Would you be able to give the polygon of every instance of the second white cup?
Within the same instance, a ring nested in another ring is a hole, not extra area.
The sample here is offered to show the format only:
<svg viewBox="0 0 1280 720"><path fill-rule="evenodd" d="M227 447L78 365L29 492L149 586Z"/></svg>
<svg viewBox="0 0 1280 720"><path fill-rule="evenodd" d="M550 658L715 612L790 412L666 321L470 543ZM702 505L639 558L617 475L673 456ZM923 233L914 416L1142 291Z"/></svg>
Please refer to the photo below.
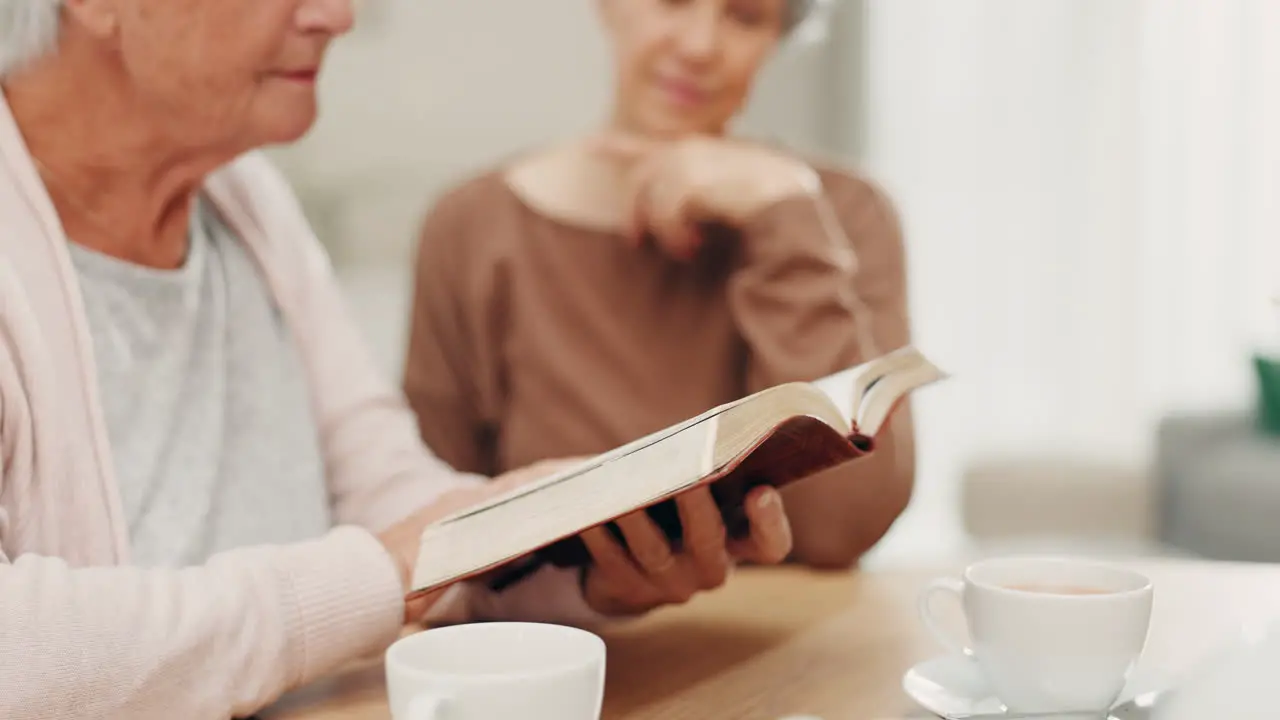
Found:
<svg viewBox="0 0 1280 720"><path fill-rule="evenodd" d="M433 629L403 638L387 649L385 661L389 700L394 720L494 720L500 718L520 718L524 720L598 720L602 711L606 649L601 638L584 630L558 625L530 623L477 623Z"/></svg>
<svg viewBox="0 0 1280 720"><path fill-rule="evenodd" d="M977 562L965 571L962 579L946 578L933 581L920 596L920 614L928 629L948 648L974 657L1001 702L1011 711L1030 713L1096 711L1107 709L1118 699L1145 647L1154 593L1150 580L1138 572L1105 564L1057 558L1013 558ZM931 605L936 594L954 594L962 604L972 644L968 647L940 629Z"/></svg>

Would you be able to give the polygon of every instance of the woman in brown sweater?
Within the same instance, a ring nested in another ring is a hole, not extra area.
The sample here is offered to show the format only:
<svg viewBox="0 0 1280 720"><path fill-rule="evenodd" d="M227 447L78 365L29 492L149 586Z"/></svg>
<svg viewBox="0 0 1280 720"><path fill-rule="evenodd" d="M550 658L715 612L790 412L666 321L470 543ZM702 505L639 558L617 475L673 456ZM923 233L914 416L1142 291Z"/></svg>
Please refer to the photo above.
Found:
<svg viewBox="0 0 1280 720"><path fill-rule="evenodd" d="M439 200L424 223L405 383L426 441L442 458L462 470L494 474L544 458L597 454L751 392L783 382L814 379L902 346L909 340L903 245L895 215L887 199L866 180L841 171L816 168L793 154L727 136L726 128L743 106L758 70L815 3L811 0L597 0L615 51L617 90L609 124L596 135L523 155L450 191ZM788 488L782 493L793 535L792 560L818 567L848 567L881 538L909 501L915 468L910 408L902 407L872 456Z"/></svg>

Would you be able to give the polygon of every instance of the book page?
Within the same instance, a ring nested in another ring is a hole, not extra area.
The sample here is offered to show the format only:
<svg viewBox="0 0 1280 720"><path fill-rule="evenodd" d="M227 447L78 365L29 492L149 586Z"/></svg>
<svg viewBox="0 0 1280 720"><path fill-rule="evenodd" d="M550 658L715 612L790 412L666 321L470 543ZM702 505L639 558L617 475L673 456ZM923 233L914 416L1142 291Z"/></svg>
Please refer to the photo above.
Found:
<svg viewBox="0 0 1280 720"><path fill-rule="evenodd" d="M876 435L897 404L913 391L925 386L945 379L948 375L921 356L915 365L896 370L892 373L880 379L870 387L857 411L856 425L862 433L872 436Z"/></svg>
<svg viewBox="0 0 1280 720"><path fill-rule="evenodd" d="M812 382L811 384L825 394L841 413L844 418L852 424L856 423L868 394L875 385L882 380L904 370L931 365L914 346L905 346L887 354Z"/></svg>
<svg viewBox="0 0 1280 720"><path fill-rule="evenodd" d="M857 380L860 369L855 367L828 376L810 383L825 395L833 404L842 417L851 425L856 415L855 400L858 393L856 388Z"/></svg>

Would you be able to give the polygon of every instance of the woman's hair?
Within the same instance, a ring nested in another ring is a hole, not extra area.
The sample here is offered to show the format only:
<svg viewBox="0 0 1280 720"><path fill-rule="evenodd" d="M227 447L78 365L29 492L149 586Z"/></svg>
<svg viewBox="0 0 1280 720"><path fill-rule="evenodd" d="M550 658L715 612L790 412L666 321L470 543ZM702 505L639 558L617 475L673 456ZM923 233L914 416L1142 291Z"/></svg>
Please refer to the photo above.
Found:
<svg viewBox="0 0 1280 720"><path fill-rule="evenodd" d="M56 45L59 26L62 0L0 0L0 78L7 76L24 65L52 51Z"/></svg>
<svg viewBox="0 0 1280 720"><path fill-rule="evenodd" d="M807 16L815 4L814 0L787 0L787 9L786 28L789 30L800 24Z"/></svg>
<svg viewBox="0 0 1280 720"><path fill-rule="evenodd" d="M808 35L814 26L823 24L825 12L829 9L830 0L787 0L787 11L786 24L784 30L788 34ZM803 32L796 32L799 28Z"/></svg>

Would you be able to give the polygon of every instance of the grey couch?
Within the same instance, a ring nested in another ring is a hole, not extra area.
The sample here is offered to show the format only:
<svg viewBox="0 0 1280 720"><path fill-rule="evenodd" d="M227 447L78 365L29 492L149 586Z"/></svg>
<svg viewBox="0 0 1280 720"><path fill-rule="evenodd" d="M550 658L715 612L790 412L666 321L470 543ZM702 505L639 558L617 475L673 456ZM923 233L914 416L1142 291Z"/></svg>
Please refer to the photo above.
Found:
<svg viewBox="0 0 1280 720"><path fill-rule="evenodd" d="M1191 553L1213 559L1280 563L1280 439L1260 432L1254 416L1240 415L1169 417L1162 422L1158 432L1155 477L1158 531L1161 542Z"/></svg>

